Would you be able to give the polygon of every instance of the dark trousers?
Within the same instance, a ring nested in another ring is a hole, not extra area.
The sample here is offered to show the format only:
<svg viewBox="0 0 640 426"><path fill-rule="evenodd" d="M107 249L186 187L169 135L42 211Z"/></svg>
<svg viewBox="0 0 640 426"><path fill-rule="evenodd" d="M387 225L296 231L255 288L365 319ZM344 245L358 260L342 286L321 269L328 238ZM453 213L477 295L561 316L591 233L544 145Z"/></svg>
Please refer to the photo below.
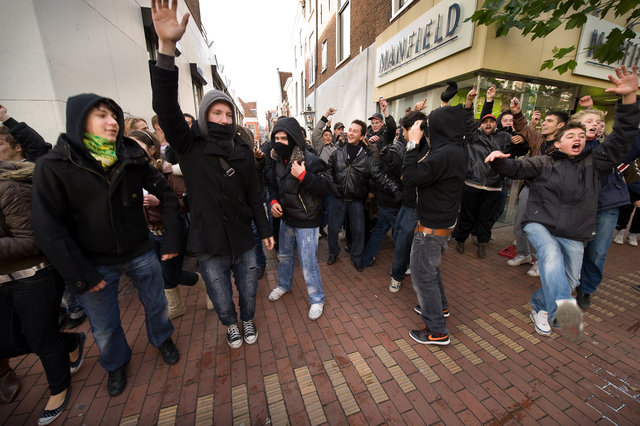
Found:
<svg viewBox="0 0 640 426"><path fill-rule="evenodd" d="M455 241L464 242L468 237L471 231L476 228L479 243L487 243L491 238L491 229L494 223L493 216L496 206L499 202L501 195L501 191L488 191L475 188L465 185L461 200L461 207L457 227L454 234Z"/></svg>
<svg viewBox="0 0 640 426"><path fill-rule="evenodd" d="M345 218L345 213L348 217L352 236L351 259L353 263L358 263L362 262L362 256L364 248L364 213L362 201L345 201L341 199L335 198L331 211L329 213L329 227L328 238L329 254L335 256L341 252L338 243L338 234Z"/></svg>
<svg viewBox="0 0 640 426"><path fill-rule="evenodd" d="M175 288L177 285L194 286L198 280L197 274L193 272L183 270L184 250L184 245L177 256L168 260L161 260L162 255L161 250L163 240L163 236L158 236L149 232L150 237L154 251L161 265L164 282L164 289L170 289Z"/></svg>
<svg viewBox="0 0 640 426"><path fill-rule="evenodd" d="M32 277L7 282L0 285L0 358L9 358L34 353L40 358L52 395L59 394L70 386L70 366L69 355L77 346L77 335L73 333L61 333L58 329L57 317L64 287L62 280L51 266L39 271Z"/></svg>

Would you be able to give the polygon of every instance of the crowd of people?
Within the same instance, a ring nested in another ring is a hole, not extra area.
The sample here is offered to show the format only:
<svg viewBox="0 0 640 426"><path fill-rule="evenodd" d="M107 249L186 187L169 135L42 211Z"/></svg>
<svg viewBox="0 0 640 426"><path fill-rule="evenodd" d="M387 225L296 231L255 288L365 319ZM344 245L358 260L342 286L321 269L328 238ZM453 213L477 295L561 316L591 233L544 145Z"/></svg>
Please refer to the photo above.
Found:
<svg viewBox="0 0 640 426"><path fill-rule="evenodd" d="M518 250L509 267L535 262L528 274L540 276L541 288L531 296L531 317L536 332L548 336L554 326L576 341L582 336L582 313L599 284L610 242L622 243L634 206L640 206L640 175L635 162L640 153L637 69L618 68L608 91L620 96L611 133L604 138L604 117L588 96L580 99L581 110L571 116L564 111L549 111L536 132L541 113L535 111L529 124L516 97L498 117L492 113L496 86L488 87L479 122L474 117L475 85L462 104L448 105L459 89L453 81L441 95L441 107L424 114L426 100L418 104L396 123L382 97L378 103L381 111L364 120L330 124L336 110L330 107L313 129L310 141L296 119L282 116L274 125L268 141L255 148L251 133L236 123L233 99L216 89L203 95L197 118L183 112L178 102L178 71L174 59L176 44L185 33L188 16L178 20L175 4L153 0L152 15L158 39L158 59L149 63L155 115L150 124L135 115L127 118L115 100L91 93L68 98L66 130L52 148L31 126L17 121L0 105L0 316L0 401L9 402L18 394L20 382L8 363L10 358L35 352L44 367L51 394L38 423L49 424L66 408L71 391L70 376L83 365L86 333L59 332L57 316L66 290L67 307L86 312L99 353L99 363L108 372L107 391L113 397L125 390L131 351L120 321L118 286L123 273L131 280L143 305L148 339L167 364L175 364L181 356L171 337L175 329L171 320L186 313L179 286L196 286L227 330L227 343L233 349L258 341L258 328L254 321L258 283L266 268L264 249L278 251L277 284L267 298L274 303L291 291L297 256L307 289L310 321L323 315L325 299L317 254L319 240L326 236L329 252L326 265L335 265L341 252L339 234L344 232L351 263L358 273L374 263L383 240L391 228L394 246L388 291L398 293L409 275L418 300L414 309L424 322L424 328L408 331L411 338L420 344L447 345L451 340L446 320L451 314L439 265L451 238L461 256L471 233L477 237L477 256L484 259L492 228L504 208L506 179L523 179L514 229ZM640 220L635 214L626 241L635 246ZM197 257L199 272L184 270L183 261L186 254ZM238 307L233 300L233 282L238 294Z"/></svg>

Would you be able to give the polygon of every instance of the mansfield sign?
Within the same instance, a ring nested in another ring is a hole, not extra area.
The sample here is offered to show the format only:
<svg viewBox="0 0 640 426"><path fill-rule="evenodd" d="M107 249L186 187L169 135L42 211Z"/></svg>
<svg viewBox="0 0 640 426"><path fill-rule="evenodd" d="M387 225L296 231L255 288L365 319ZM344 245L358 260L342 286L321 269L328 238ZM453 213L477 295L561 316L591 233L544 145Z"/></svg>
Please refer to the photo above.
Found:
<svg viewBox="0 0 640 426"><path fill-rule="evenodd" d="M470 47L473 41L473 23L464 21L475 12L476 0L463 0L449 1L443 0L420 17L404 28L376 49L376 86L380 86L416 70Z"/></svg>

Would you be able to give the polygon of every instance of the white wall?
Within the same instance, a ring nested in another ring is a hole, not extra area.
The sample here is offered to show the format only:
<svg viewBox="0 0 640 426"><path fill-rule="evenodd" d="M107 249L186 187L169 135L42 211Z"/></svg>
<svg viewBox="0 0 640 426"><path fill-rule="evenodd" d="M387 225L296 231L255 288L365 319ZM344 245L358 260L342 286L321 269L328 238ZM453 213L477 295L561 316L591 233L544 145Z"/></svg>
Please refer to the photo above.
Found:
<svg viewBox="0 0 640 426"><path fill-rule="evenodd" d="M149 121L153 115L147 53L140 7L149 7L149 0L67 0L63 1L41 0L0 0L0 39L4 41L0 54L0 104L7 106L11 115L19 121L26 121L41 133L48 141L55 142L59 133L64 131L66 101L68 97L80 93L91 92L115 99L126 113L140 116ZM209 84L204 88L205 92L213 87L210 67L212 55L194 22L192 19L181 43L182 54L176 61L180 72L179 99L184 111L195 115L189 63L198 63L205 75ZM179 5L179 14L188 12L186 5L182 1Z"/></svg>

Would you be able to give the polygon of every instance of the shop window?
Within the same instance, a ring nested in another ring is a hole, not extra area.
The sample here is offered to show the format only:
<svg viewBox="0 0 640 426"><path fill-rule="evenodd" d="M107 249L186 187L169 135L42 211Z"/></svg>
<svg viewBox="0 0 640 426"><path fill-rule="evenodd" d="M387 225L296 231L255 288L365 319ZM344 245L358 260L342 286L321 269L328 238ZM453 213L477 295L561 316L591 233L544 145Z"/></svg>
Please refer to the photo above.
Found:
<svg viewBox="0 0 640 426"><path fill-rule="evenodd" d="M337 54L337 63L339 64L348 58L350 53L350 0L339 0L337 24L337 38L336 36L337 44L336 48Z"/></svg>
<svg viewBox="0 0 640 426"><path fill-rule="evenodd" d="M397 16L405 10L414 0L391 0L392 6L392 13L390 21L392 21Z"/></svg>
<svg viewBox="0 0 640 426"><path fill-rule="evenodd" d="M155 31L152 20L151 9L147 7L142 7L141 10L146 46L149 60L157 60L156 56L158 47L158 37Z"/></svg>
<svg viewBox="0 0 640 426"><path fill-rule="evenodd" d="M327 41L326 39L322 42L321 49L321 72L324 72L327 68Z"/></svg>

